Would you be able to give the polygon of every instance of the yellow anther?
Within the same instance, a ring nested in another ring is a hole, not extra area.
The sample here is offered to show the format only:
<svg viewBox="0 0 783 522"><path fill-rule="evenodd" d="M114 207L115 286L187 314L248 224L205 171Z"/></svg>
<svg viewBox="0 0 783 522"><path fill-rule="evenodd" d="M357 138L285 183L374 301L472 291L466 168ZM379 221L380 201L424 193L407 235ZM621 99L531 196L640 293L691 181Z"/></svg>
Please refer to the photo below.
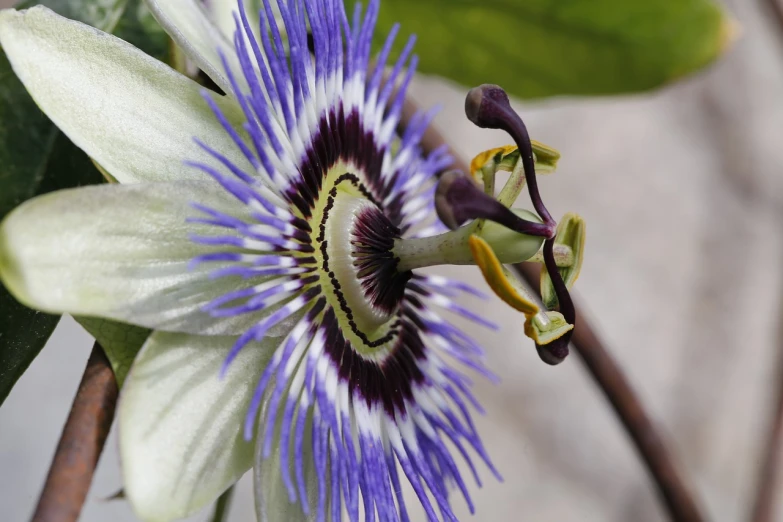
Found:
<svg viewBox="0 0 783 522"><path fill-rule="evenodd" d="M507 171L512 173L498 197L499 202L510 208L525 184L525 175L517 146L513 145L506 146L489 149L475 156L470 165L470 175L477 183L483 183L486 193L494 198L495 192L495 175L500 171ZM548 174L555 171L560 154L556 149L535 140L531 140L535 165L535 169L538 174Z"/></svg>
<svg viewBox="0 0 783 522"><path fill-rule="evenodd" d="M492 290L507 304L524 314L526 318L524 329L525 335L532 339L540 346L548 344L564 335L573 328L559 312L553 311L542 312L537 304L527 297L527 292L518 279L501 264L489 244L479 236L473 234L469 239L469 243L474 259Z"/></svg>
<svg viewBox="0 0 783 522"><path fill-rule="evenodd" d="M547 174L555 171L557 163L561 156L558 150L545 144L535 140L531 140L536 166L536 172L540 174Z"/></svg>
<svg viewBox="0 0 783 522"><path fill-rule="evenodd" d="M489 244L484 239L474 234L469 238L469 245L475 261L491 289L505 302L513 308L523 313L526 317L530 318L539 312L539 306L525 296L525 291L518 279L501 264Z"/></svg>
<svg viewBox="0 0 783 522"><path fill-rule="evenodd" d="M494 158L499 154L502 156L496 160L499 164L499 160L518 149L516 145L506 145L508 146L499 147L487 150L476 155L471 162L470 166L470 170L473 177L477 178L479 172L489 160Z"/></svg>
<svg viewBox="0 0 783 522"><path fill-rule="evenodd" d="M516 145L505 145L507 146L498 147L487 150L476 155L471 162L470 167L471 174L475 177L479 176L479 171L492 159L495 163L495 171L500 170L511 171L518 158L518 154L514 154L518 149ZM559 152L554 148L536 140L531 140L537 172L546 174L554 171L561 156Z"/></svg>
<svg viewBox="0 0 783 522"><path fill-rule="evenodd" d="M548 344L564 335L568 332L573 329L573 325L566 322L564 317L558 312L551 311L546 313L546 322L542 321L541 314L527 317L524 327L525 335L534 340L538 345L542 346Z"/></svg>

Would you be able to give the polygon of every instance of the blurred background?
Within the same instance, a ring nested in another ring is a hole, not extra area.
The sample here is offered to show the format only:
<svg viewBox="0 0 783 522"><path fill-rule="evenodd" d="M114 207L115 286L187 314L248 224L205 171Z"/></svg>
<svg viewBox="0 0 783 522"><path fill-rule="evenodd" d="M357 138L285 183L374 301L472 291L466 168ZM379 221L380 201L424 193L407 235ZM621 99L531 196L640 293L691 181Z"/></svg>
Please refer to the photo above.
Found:
<svg viewBox="0 0 783 522"><path fill-rule="evenodd" d="M723 3L744 29L734 48L710 68L675 85L642 95L582 99L560 98L537 103L515 103L533 137L562 151L558 173L540 180L541 191L555 218L570 210L585 216L588 231L585 263L575 294L663 431L678 459L696 484L712 521L746 520L776 399L783 279L783 31L764 0L728 0ZM523 332L522 317L494 299L484 307L488 316L503 327L497 333L466 329L485 341L491 367L502 377L500 386L478 382L477 395L488 411L477 423L485 443L505 480L499 485L484 471L484 488L473 488L477 514L471 519L462 501L456 500L459 519L489 521L665 521L650 480L610 408L575 355L556 368L543 365ZM4 520L22 521L31 515L93 342L73 320L65 319L0 410L0 500ZM412 96L421 106L444 105L434 124L466 161L482 150L510 142L503 134L477 129L463 116L465 87L420 75L412 87ZM85 522L136 520L126 502L104 500L122 488L115 435L111 433L81 519ZM250 482L246 476L235 497L231 520L254 521ZM485 285L475 268L457 268L446 271L481 287ZM410 509L415 520L423 520L423 513ZM207 512L191 519L207 520Z"/></svg>

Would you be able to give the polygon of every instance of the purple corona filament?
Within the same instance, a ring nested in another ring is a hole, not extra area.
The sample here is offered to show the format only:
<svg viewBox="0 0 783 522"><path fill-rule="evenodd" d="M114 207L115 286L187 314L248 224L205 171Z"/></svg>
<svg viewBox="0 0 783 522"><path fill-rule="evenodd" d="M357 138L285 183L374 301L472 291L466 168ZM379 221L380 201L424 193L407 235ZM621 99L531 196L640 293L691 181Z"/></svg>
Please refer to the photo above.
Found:
<svg viewBox="0 0 783 522"><path fill-rule="evenodd" d="M407 478L430 520L455 520L449 492L459 490L472 513L473 505L455 459L457 452L481 485L471 454L477 455L499 479L471 419L471 409L481 410L460 367L494 378L483 362L483 348L440 314L443 309L486 327L495 326L453 300L460 296L484 297L467 285L438 276L399 271L392 250L395 239L441 232L443 228L434 217L435 176L452 163L446 149L423 155L420 141L435 112L416 114L401 134L397 134L406 90L416 65L411 37L394 64L388 62L398 27L394 26L375 61L370 63L371 42L380 6L372 0L363 13L358 6L349 19L341 0L276 0L285 33L281 35L270 0L264 0L256 28L240 0L234 39L236 57L223 56L226 73L246 120L241 129L234 128L208 93L204 96L247 163L237 165L202 142L198 143L215 161L190 164L215 180L236 202L236 209L214 209L194 201L194 221L214 228L214 233L191 238L215 250L192 260L192 264L215 263L214 277L236 282L236 287L205 306L205 313L224 318L250 318L251 325L239 338L224 363L223 372L229 371L240 351L262 349L259 343L278 342L257 384L244 425L245 439L252 439L257 429L264 459L278 449L281 457L280 477L290 499L317 520L338 520L343 506L353 522L364 512L365 520L409 520L399 485ZM310 491L304 483L309 466L315 469L319 488ZM346 251L349 260L334 255Z"/></svg>

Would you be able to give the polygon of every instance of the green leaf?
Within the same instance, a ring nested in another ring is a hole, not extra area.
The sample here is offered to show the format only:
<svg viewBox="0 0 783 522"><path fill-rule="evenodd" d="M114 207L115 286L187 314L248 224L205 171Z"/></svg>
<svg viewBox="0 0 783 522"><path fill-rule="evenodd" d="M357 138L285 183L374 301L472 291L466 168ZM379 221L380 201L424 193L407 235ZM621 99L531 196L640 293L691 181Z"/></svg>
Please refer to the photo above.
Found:
<svg viewBox="0 0 783 522"><path fill-rule="evenodd" d="M151 12L143 0L129 0L124 13L114 31L115 35L139 48L147 54L166 63L171 63L173 45L167 34L154 18Z"/></svg>
<svg viewBox="0 0 783 522"><path fill-rule="evenodd" d="M152 331L148 329L95 317L79 316L75 318L96 340L103 348L112 366L119 386L121 386L136 355Z"/></svg>
<svg viewBox="0 0 783 522"><path fill-rule="evenodd" d="M22 0L16 4L15 8L19 10L28 8L38 5L44 5L62 16L85 23L106 32L112 32L123 14L128 0Z"/></svg>
<svg viewBox="0 0 783 522"><path fill-rule="evenodd" d="M469 86L490 83L498 84L515 96L529 98L571 94L606 94L646 90L674 81L708 64L724 52L735 35L735 25L712 0L385 0L381 4L378 34L386 34L395 22L401 22L401 35L416 34L418 38L415 51L420 57L419 71L441 75ZM352 8L353 0L346 0L346 6Z"/></svg>
<svg viewBox="0 0 783 522"><path fill-rule="evenodd" d="M35 191L35 196L63 189L103 183L104 179L87 154L76 147L69 138L55 128L53 134L50 147L45 151L46 162L43 175Z"/></svg>
<svg viewBox="0 0 783 522"><path fill-rule="evenodd" d="M49 120L37 107L13 72L5 53L0 53L0 166L0 220L15 206L34 195L45 173L48 152L54 142L57 131Z"/></svg>
<svg viewBox="0 0 783 522"><path fill-rule="evenodd" d="M37 108L11 70L5 54L0 52L0 154L0 188L0 218L4 217L17 204L35 195L68 187L101 182L101 176L88 157L59 132ZM0 405L4 401L14 384L41 350L59 321L59 317L31 310L17 302L4 287L0 286L0 376Z"/></svg>
<svg viewBox="0 0 783 522"><path fill-rule="evenodd" d="M57 324L59 317L32 310L21 305L0 285L0 346L0 405L5 400L14 385L43 347Z"/></svg>

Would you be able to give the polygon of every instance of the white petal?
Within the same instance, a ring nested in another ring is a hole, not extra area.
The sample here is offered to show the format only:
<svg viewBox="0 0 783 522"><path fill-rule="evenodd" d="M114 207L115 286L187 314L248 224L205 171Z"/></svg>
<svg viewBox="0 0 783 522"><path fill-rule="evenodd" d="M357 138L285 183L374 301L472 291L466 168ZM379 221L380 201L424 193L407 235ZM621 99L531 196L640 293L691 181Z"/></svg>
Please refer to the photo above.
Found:
<svg viewBox="0 0 783 522"><path fill-rule="evenodd" d="M219 376L221 367L236 338L230 337L210 337L154 332L136 359L122 391L119 407L120 446L126 495L138 516L145 521L167 521L187 516L212 501L251 467L253 459L253 442L244 441L242 433L245 415L256 384L275 347L271 341L250 345L241 351L222 380Z"/></svg>
<svg viewBox="0 0 783 522"><path fill-rule="evenodd" d="M228 38L232 38L235 31L234 13L239 13L237 0L203 0L203 4L208 16L211 21L224 37ZM252 16L256 11L252 1L244 0L249 16ZM257 17L252 20L257 23Z"/></svg>
<svg viewBox="0 0 783 522"><path fill-rule="evenodd" d="M198 0L145 0L156 19L171 37L202 70L226 92L231 92L231 86L224 73L224 69L220 56L221 51L232 66L233 70L239 71L232 42L234 27L233 18L229 23L224 17L231 17L231 13L220 13L221 24L231 23L223 27L229 30L224 34L214 20L210 18L204 6ZM232 2L236 7L236 0Z"/></svg>
<svg viewBox="0 0 783 522"><path fill-rule="evenodd" d="M236 28L234 15L239 16L238 0L203 0L205 8L209 17L212 22L228 40L232 42ZM251 30L257 39L258 38L259 22L259 10L263 8L263 0L243 0ZM280 14L279 7L276 2L272 2L271 7L279 28L284 32L283 22Z"/></svg>
<svg viewBox="0 0 783 522"><path fill-rule="evenodd" d="M243 167L248 165L200 95L200 86L122 40L86 25L63 18L43 7L38 6L25 11L5 10L0 13L0 43L8 56L14 70L39 106L74 143L84 150L121 183L197 178L198 174L183 164L184 160L205 161L208 157L192 140L198 137ZM229 120L236 123L244 121L236 101L224 97L218 101Z"/></svg>
<svg viewBox="0 0 783 522"><path fill-rule="evenodd" d="M214 318L200 310L207 302L230 291L256 284L263 280L228 277L209 279L208 273L222 265L205 263L189 270L188 263L195 256L211 249L190 241L189 234L215 234L217 227L188 223L185 219L198 215L189 202L196 202L239 217L245 208L212 182L189 182L93 186L56 192L32 199L14 210L0 225L0 278L13 295L28 306L48 312L102 317L151 328L210 335L239 334L271 310L225 318Z"/></svg>
<svg viewBox="0 0 783 522"><path fill-rule="evenodd" d="M312 412L308 417L304 433L302 457L305 486L308 498L309 515L305 515L300 503L298 486L297 490L297 502L291 503L288 491L281 477L280 427L286 400L284 395L276 416L275 437L272 451L268 458L263 459L264 437L257 437L254 461L254 483L256 514L258 522L312 522L317 519L316 507L318 491L317 475L313 459L311 430ZM269 404L269 397L274 387L274 382L267 387L259 422L258 433L262 433L270 413ZM289 474L296 488L293 446L289 452ZM291 438L293 439L293 425Z"/></svg>

